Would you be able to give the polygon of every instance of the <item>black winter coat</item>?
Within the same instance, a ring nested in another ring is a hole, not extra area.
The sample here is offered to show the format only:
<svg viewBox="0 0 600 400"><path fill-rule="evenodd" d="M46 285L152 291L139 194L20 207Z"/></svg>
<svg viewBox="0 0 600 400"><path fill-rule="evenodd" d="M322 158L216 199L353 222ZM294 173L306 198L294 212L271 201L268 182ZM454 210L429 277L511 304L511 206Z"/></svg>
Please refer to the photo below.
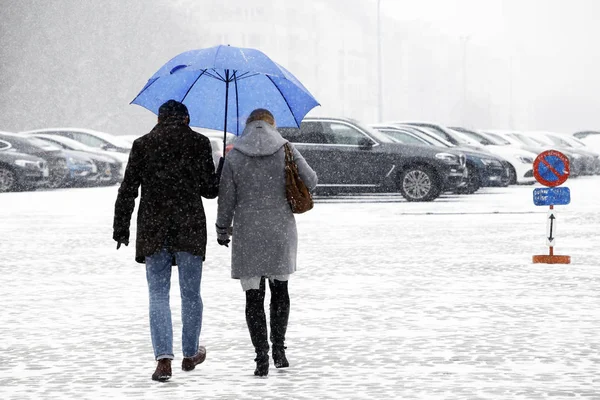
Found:
<svg viewBox="0 0 600 400"><path fill-rule="evenodd" d="M151 132L134 141L130 154L123 182L121 184L115 206L113 239L123 242L129 240L130 219L135 206L135 200L141 185L141 196L137 219L136 262L145 263L145 257L155 254L166 247L172 252L186 252L205 257L207 239L206 218L201 197L214 198L218 195L218 178L215 172L210 142L208 138L193 131L188 125L158 123Z"/></svg>

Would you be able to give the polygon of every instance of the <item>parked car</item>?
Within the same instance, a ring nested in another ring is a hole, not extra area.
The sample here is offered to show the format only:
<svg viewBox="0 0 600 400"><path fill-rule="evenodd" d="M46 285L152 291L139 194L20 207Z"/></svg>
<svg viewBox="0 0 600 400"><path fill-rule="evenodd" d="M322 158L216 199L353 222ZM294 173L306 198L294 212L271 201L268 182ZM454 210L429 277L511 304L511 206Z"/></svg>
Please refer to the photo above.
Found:
<svg viewBox="0 0 600 400"><path fill-rule="evenodd" d="M388 137L354 120L339 118L305 118L299 128L279 128L282 136L294 144L319 176L318 190L325 193L354 192L400 192L407 201L432 201L445 191L452 191L462 182L465 169L464 157L451 150L442 150L425 146L407 145L395 142Z"/></svg>
<svg viewBox="0 0 600 400"><path fill-rule="evenodd" d="M455 146L465 147L469 147L475 150L484 150L478 142L469 138L465 138L464 136L458 136L447 127L434 123L429 122L407 121L396 121L391 123L387 123L387 125L400 126L404 126L408 125L424 129L433 134L450 143Z"/></svg>
<svg viewBox="0 0 600 400"><path fill-rule="evenodd" d="M519 145L524 149L532 152L537 155L546 150L553 149L553 145L543 142L538 138L531 137L520 131L490 130L485 130L485 132L501 136L503 138L509 141L514 145ZM569 158L571 167L570 170L570 177L575 178L581 174L583 167L583 163L582 156L566 150L561 151Z"/></svg>
<svg viewBox="0 0 600 400"><path fill-rule="evenodd" d="M600 135L591 135L581 138L581 139L574 137L575 138L582 143L584 143L586 147L597 153L600 153Z"/></svg>
<svg viewBox="0 0 600 400"><path fill-rule="evenodd" d="M49 170L48 186L54 188L62 186L69 175L69 167L67 164L67 158L66 154L56 147L29 136L14 133L0 132L0 139L10 143L12 147L18 152L35 156L43 159L47 162Z"/></svg>
<svg viewBox="0 0 600 400"><path fill-rule="evenodd" d="M16 151L9 142L0 139L0 192L4 192L26 190L31 190L46 185L49 175L49 171L47 163L44 159L34 156Z"/></svg>
<svg viewBox="0 0 600 400"><path fill-rule="evenodd" d="M467 182L465 186L457 188L456 192L470 194L476 192L480 187L497 186L505 186L509 184L509 166L506 161L488 152L477 151L474 147L456 146L442 138L427 128L418 126L397 124L386 125L380 124L375 127L391 130L387 133L393 137L399 135L394 131L400 131L407 135L417 138L425 144L453 149L462 153L466 156L467 177Z"/></svg>
<svg viewBox="0 0 600 400"><path fill-rule="evenodd" d="M573 133L573 136L579 139L582 139L590 137L596 137L600 138L600 131L581 131Z"/></svg>
<svg viewBox="0 0 600 400"><path fill-rule="evenodd" d="M544 133L555 142L559 142L562 147L572 151L574 151L583 155L584 164L583 169L583 173L589 175L600 173L600 156L599 152L595 151L586 144L577 138L569 135L549 132Z"/></svg>
<svg viewBox="0 0 600 400"><path fill-rule="evenodd" d="M109 152L100 149L92 148L74 140L66 137L56 135L36 134L34 136L42 140L46 141L63 149L80 155L89 157L96 166L97 171L95 175L90 176L88 180L90 184L114 184L121 181L123 177L121 173L122 169L122 163Z"/></svg>
<svg viewBox="0 0 600 400"><path fill-rule="evenodd" d="M122 165L121 176L123 176L128 159L132 144L126 140L114 135L89 129L73 128L50 128L46 129L41 129L26 131L21 133L36 134L42 134L55 135L67 137L84 144L90 147L110 152L113 157L117 158Z"/></svg>
<svg viewBox="0 0 600 400"><path fill-rule="evenodd" d="M577 175L588 175L593 174L594 165L595 161L594 156L585 151L581 151L572 147L561 138L557 137L555 133L543 131L527 131L522 133L541 142L546 146L546 149L554 149L562 152L570 158L570 161L574 160L573 164L577 164Z"/></svg>
<svg viewBox="0 0 600 400"><path fill-rule="evenodd" d="M488 151L501 157L507 161L509 165L509 184L530 184L535 183L535 179L533 175L533 162L537 154L523 149L517 146L512 145L509 141L499 136L479 131L475 131L460 127L450 127L449 129L453 130L476 141Z"/></svg>

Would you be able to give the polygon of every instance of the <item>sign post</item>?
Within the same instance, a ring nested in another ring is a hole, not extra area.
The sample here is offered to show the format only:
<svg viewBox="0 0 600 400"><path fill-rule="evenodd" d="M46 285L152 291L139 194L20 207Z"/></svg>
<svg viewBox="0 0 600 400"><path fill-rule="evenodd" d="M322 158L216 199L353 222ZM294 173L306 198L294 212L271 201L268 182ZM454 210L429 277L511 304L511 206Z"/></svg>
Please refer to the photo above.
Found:
<svg viewBox="0 0 600 400"><path fill-rule="evenodd" d="M570 203L570 190L566 187L555 187L565 183L569 176L570 167L568 158L562 153L554 150L547 150L538 155L533 164L533 169L535 180L548 187L534 189L533 196L535 206L549 206L549 211L547 215L547 219L546 242L549 247L549 255L533 255L533 263L560 264L570 264L570 256L558 255L554 255L554 247L556 239L556 232L557 222L555 205L565 205Z"/></svg>

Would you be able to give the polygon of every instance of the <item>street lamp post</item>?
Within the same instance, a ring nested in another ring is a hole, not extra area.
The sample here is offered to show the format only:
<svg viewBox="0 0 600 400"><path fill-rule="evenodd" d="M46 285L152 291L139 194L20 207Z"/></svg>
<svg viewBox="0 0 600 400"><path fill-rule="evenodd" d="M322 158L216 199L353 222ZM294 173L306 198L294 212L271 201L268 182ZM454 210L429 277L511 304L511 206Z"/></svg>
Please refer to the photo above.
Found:
<svg viewBox="0 0 600 400"><path fill-rule="evenodd" d="M383 105L382 70L382 62L381 39L381 12L380 10L381 0L377 0L377 60L378 70L377 74L378 80L378 122L383 122Z"/></svg>

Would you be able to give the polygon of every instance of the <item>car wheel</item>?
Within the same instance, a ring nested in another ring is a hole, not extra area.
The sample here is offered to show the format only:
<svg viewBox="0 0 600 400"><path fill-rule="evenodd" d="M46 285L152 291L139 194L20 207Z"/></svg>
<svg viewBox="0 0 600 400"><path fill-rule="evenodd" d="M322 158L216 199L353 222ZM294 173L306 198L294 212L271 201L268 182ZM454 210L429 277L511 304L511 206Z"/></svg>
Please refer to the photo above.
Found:
<svg viewBox="0 0 600 400"><path fill-rule="evenodd" d="M47 186L54 189L59 188L64 186L68 183L67 178L68 172L63 168L67 165L64 162L58 161L54 169L50 171L50 175Z"/></svg>
<svg viewBox="0 0 600 400"><path fill-rule="evenodd" d="M60 175L51 175L48 181L48 187L53 189L62 187L65 179L65 177Z"/></svg>
<svg viewBox="0 0 600 400"><path fill-rule="evenodd" d="M437 176L430 168L423 166L410 166L401 173L399 179L399 189L403 197L408 201L432 201L440 195L441 191L441 184Z"/></svg>
<svg viewBox="0 0 600 400"><path fill-rule="evenodd" d="M509 166L509 174L508 183L509 185L513 185L517 184L516 173L515 168L511 166Z"/></svg>
<svg viewBox="0 0 600 400"><path fill-rule="evenodd" d="M5 167L0 167L0 192L7 192L15 190L17 186L17 180L14 172L9 169Z"/></svg>
<svg viewBox="0 0 600 400"><path fill-rule="evenodd" d="M472 194L476 192L481 186L479 175L476 169L469 165L467 166L468 174L466 184L456 190L456 193L461 194Z"/></svg>

